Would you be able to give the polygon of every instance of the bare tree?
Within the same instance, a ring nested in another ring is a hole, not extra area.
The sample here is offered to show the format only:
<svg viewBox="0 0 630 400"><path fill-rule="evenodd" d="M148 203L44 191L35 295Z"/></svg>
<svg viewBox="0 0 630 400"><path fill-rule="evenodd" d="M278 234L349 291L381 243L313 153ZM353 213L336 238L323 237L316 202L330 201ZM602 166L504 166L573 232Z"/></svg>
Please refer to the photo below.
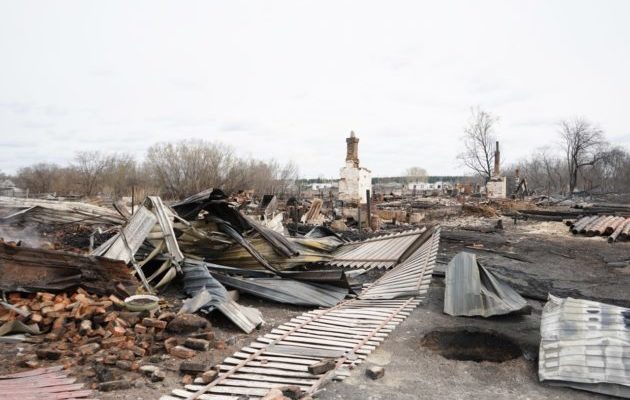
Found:
<svg viewBox="0 0 630 400"><path fill-rule="evenodd" d="M495 140L494 130L499 118L479 108L474 108L469 122L464 131L463 141L464 143L464 151L458 155L458 158L463 165L477 174L484 178L486 182L490 180L493 170L495 146Z"/></svg>
<svg viewBox="0 0 630 400"><path fill-rule="evenodd" d="M16 176L16 180L18 185L24 188L28 188L32 193L39 194L49 193L53 191L54 183L58 180L60 169L59 165L48 163L40 163L19 169Z"/></svg>
<svg viewBox="0 0 630 400"><path fill-rule="evenodd" d="M111 162L110 164L104 173L102 190L106 189L115 198L119 198L125 195L131 195L131 187L138 184L137 164L132 155L122 153L124 154L115 154L111 156Z"/></svg>
<svg viewBox="0 0 630 400"><path fill-rule="evenodd" d="M562 141L562 146L565 154L568 176L568 187L570 195L575 190L578 180L578 175L581 169L586 166L593 166L603 157L602 146L605 142L603 132L586 119L577 117L570 120L565 120L560 122L560 129L559 133Z"/></svg>
<svg viewBox="0 0 630 400"><path fill-rule="evenodd" d="M74 168L77 172L82 193L86 196L91 196L97 193L99 186L104 180L106 176L106 173L113 163L113 156L96 151L76 152Z"/></svg>
<svg viewBox="0 0 630 400"><path fill-rule="evenodd" d="M620 147L614 147L597 154L601 157L599 161L593 165L584 167L580 172L580 181L586 191L592 192L603 193L608 193L628 191L630 182L630 156L626 150Z"/></svg>
<svg viewBox="0 0 630 400"><path fill-rule="evenodd" d="M426 182L427 178L427 172L424 168L416 166L407 169L404 174L406 178L408 183L415 182Z"/></svg>
<svg viewBox="0 0 630 400"><path fill-rule="evenodd" d="M294 185L299 175L299 168L297 164L292 161L288 161L282 168L279 173L278 180L280 184L279 194L283 197Z"/></svg>
<svg viewBox="0 0 630 400"><path fill-rule="evenodd" d="M226 179L228 175L239 176L234 168L240 164L234 154L233 148L222 144L198 140L190 140L174 143L158 143L148 148L145 167L154 178L157 186L161 188L165 195L175 198L182 198L209 188L226 187Z"/></svg>
<svg viewBox="0 0 630 400"><path fill-rule="evenodd" d="M521 177L526 177L529 190L538 193L554 194L563 193L566 189L566 169L561 158L552 153L548 147L543 147L536 150L528 159L521 161L511 169L519 168Z"/></svg>

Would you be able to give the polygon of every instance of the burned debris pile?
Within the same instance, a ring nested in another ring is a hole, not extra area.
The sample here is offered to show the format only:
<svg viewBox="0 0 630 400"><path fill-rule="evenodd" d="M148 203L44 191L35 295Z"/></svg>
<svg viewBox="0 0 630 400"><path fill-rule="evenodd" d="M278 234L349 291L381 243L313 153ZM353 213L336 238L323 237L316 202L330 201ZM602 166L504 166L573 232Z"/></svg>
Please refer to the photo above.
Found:
<svg viewBox="0 0 630 400"><path fill-rule="evenodd" d="M444 277L444 295L438 312L456 317L500 323L540 317L540 313L529 315L533 301L550 300L542 315L539 376L542 381L627 397L627 379L611 379L622 347L627 345L627 311L615 306L555 297L586 296L568 281L555 282L534 270L540 260L521 249L528 243L506 233L508 227L532 226L530 221L550 230L549 239L561 233L570 238L565 223L575 235L606 236L611 243L630 237L624 208L553 203L539 199L520 200L406 196L369 196L369 203L340 203L322 198L284 200L270 194L257 200L244 192L230 197L218 189L210 189L173 203L151 195L131 208L119 202L112 208L70 201L0 199L0 292L0 345L23 348L5 368L6 380L0 376L0 395L4 394L3 382L14 397L31 393L6 382L31 378L9 374L22 367L35 376L52 376L76 398L92 398L97 391L122 390L159 382L163 400L242 398L310 398L328 381L345 379L402 322L427 294L433 277ZM605 319L591 336L554 328L575 320L597 318L599 314ZM278 326L266 326L270 306L287 314ZM575 357L583 346L598 346L598 359ZM576 254L549 246L549 254L572 260ZM600 374L586 371L594 361L611 366ZM382 368L368 375L387 380ZM510 360L521 355L516 347ZM173 370L182 376L173 381ZM54 368L66 368L63 376Z"/></svg>
<svg viewBox="0 0 630 400"><path fill-rule="evenodd" d="M268 301L302 307L335 309L342 303L354 304L357 294L362 301L405 298L405 307L418 305L415 297L427 292L439 240L439 228L426 226L351 242L323 225L322 202L314 201L300 219L303 227L310 226L306 233L290 236L285 233L275 196L267 197L254 209L213 188L169 206L158 196L149 196L132 211L117 203L116 210L76 202L18 201L1 203L3 232L9 235L31 229L41 236L31 233L28 240L0 242L0 285L4 298L0 305L0 343L22 343L30 349L15 360L15 366L36 369L59 365L72 370L88 383L88 388L75 397L89 397L91 388L103 391L130 388L134 381L127 374L146 375L152 381L164 380L164 373L154 362L166 358L189 360L214 347L220 349L225 346L215 336L207 318L219 313L246 334L262 326L265 317L258 309L240 304L229 289ZM315 343L310 336L322 328L314 325L306 336L280 340L276 331L260 344L273 344L274 352L304 352ZM185 373L195 379L196 384L209 382L216 377L209 365ZM373 269L392 270L372 284L365 273ZM316 345L311 351L309 360L324 351ZM59 244L72 231L75 239ZM342 311L334 311L334 318L345 318ZM243 209L255 210L255 215L245 215Z"/></svg>
<svg viewBox="0 0 630 400"><path fill-rule="evenodd" d="M80 287L97 294L115 293L119 286L131 291L135 291L136 282L129 274L125 263L104 257L86 256L72 253L17 246L0 241L0 291L17 291L30 292L50 290L60 291Z"/></svg>

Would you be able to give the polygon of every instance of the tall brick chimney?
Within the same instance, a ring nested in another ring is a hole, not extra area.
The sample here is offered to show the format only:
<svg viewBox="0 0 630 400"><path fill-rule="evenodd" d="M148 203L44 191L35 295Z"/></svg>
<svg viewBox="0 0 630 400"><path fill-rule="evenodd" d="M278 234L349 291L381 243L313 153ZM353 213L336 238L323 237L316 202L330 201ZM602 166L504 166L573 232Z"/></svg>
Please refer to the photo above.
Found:
<svg viewBox="0 0 630 400"><path fill-rule="evenodd" d="M350 137L346 138L347 150L346 161L350 161L353 162L354 166L358 168L359 167L358 148L358 144L359 140L353 131L351 131Z"/></svg>
<svg viewBox="0 0 630 400"><path fill-rule="evenodd" d="M494 162L494 167L493 176L499 176L500 174L500 158L499 141L496 141L495 149Z"/></svg>

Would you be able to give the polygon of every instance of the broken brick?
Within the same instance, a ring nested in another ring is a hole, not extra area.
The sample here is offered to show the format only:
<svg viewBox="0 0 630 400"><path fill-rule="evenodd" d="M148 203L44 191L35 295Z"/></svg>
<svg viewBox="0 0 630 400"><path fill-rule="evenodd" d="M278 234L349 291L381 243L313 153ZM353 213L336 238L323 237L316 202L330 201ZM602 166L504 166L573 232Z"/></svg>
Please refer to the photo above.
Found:
<svg viewBox="0 0 630 400"><path fill-rule="evenodd" d="M82 356L91 355L92 355L96 353L102 347L97 343L90 343L79 347L78 349Z"/></svg>
<svg viewBox="0 0 630 400"><path fill-rule="evenodd" d="M166 375L162 370L158 369L152 373L150 377L151 381L155 382L162 381L165 379Z"/></svg>
<svg viewBox="0 0 630 400"><path fill-rule="evenodd" d="M177 316L167 324L167 331L174 333L192 333L202 329L206 329L209 325L209 323L206 319L193 314L182 314Z"/></svg>
<svg viewBox="0 0 630 400"><path fill-rule="evenodd" d="M134 326L134 332L137 334L141 335L146 333L147 331L147 327L143 326L145 325L138 324Z"/></svg>
<svg viewBox="0 0 630 400"><path fill-rule="evenodd" d="M195 350L203 351L207 351L210 347L210 342L204 339L192 338L187 338L184 343L184 346Z"/></svg>
<svg viewBox="0 0 630 400"><path fill-rule="evenodd" d="M58 360L62 357L62 352L57 350L51 349L37 349L36 352L37 357L41 359L52 360Z"/></svg>
<svg viewBox="0 0 630 400"><path fill-rule="evenodd" d="M336 364L336 359L324 359L314 364L308 365L308 372L314 375L319 375L327 372L335 368Z"/></svg>
<svg viewBox="0 0 630 400"><path fill-rule="evenodd" d="M176 337L170 337L164 341L164 346L167 352L174 347L178 345L178 341Z"/></svg>
<svg viewBox="0 0 630 400"><path fill-rule="evenodd" d="M108 392L106 391L120 390L128 389L131 387L131 383L129 381L123 380L114 380L116 381L112 381L104 382L99 384L98 389L99 391Z"/></svg>
<svg viewBox="0 0 630 400"><path fill-rule="evenodd" d="M187 385L192 384L193 382L193 377L190 375L187 374L182 377L182 384Z"/></svg>
<svg viewBox="0 0 630 400"><path fill-rule="evenodd" d="M145 318L141 321L143 326L151 328L151 327L162 330L166 328L167 326L167 322L165 321L154 318Z"/></svg>
<svg viewBox="0 0 630 400"><path fill-rule="evenodd" d="M179 371L185 373L197 374L205 372L207 368L205 364L201 363L185 361L180 364Z"/></svg>
<svg viewBox="0 0 630 400"><path fill-rule="evenodd" d="M366 375L370 378L374 380L381 378L384 376L385 370L383 367L377 366L373 366L366 369Z"/></svg>
<svg viewBox="0 0 630 400"><path fill-rule="evenodd" d="M201 379L204 384L208 384L216 379L218 375L218 371L214 370L209 370L204 372L201 376Z"/></svg>
<svg viewBox="0 0 630 400"><path fill-rule="evenodd" d="M178 358L186 359L194 357L196 355L196 351L182 346L175 346L169 350L169 354L174 356Z"/></svg>

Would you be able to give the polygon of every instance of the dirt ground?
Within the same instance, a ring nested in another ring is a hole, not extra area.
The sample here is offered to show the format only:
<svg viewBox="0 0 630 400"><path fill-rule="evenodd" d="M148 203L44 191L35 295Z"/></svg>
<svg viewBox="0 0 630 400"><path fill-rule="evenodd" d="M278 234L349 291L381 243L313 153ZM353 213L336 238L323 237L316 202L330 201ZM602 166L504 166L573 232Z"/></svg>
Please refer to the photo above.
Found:
<svg viewBox="0 0 630 400"><path fill-rule="evenodd" d="M427 299L424 304L414 311L410 317L398 327L378 349L368 357L368 362L358 368L344 381L330 384L321 391L319 398L323 400L381 400L452 399L516 399L531 400L554 399L580 400L607 397L566 388L552 387L538 383L536 360L539 337L539 326L542 302L529 301L534 310L530 316L491 318L456 318L443 314L443 279L437 278L433 283ZM434 330L475 329L502 333L518 344L526 355L501 363L451 360L422 345L423 337ZM365 369L373 364L385 367L385 377L375 381L365 376Z"/></svg>
<svg viewBox="0 0 630 400"><path fill-rule="evenodd" d="M427 300L368 358L368 362L359 368L345 381L326 386L319 395L321 400L346 399L367 400L390 399L401 400L446 398L451 399L602 399L610 397L582 391L540 384L537 375L537 360L540 337L539 324L544 301L527 299L533 310L531 315L498 317L488 319L452 317L443 313L444 283L442 277L434 277ZM609 244L602 237L573 236L562 222L526 222L504 219L504 231L496 233L475 233L481 240L459 242L449 239L443 239L440 246L438 270L468 244L483 244L485 248L524 256L529 262L520 261L483 251L475 251L481 261L508 280L537 297L548 291L561 295L604 300L627 307L630 302L630 269L626 268L612 268L604 266L606 262L630 259L630 243L624 242ZM451 360L423 344L424 336L435 331L458 331L462 330L490 332L505 335L521 348L523 356L501 363ZM462 227L494 227L497 218L482 219L471 217L444 221L444 231L461 231ZM385 378L374 381L366 377L365 369L372 365L385 366Z"/></svg>
<svg viewBox="0 0 630 400"><path fill-rule="evenodd" d="M322 399L430 399L438 398L461 399L583 399L604 397L586 392L543 385L538 382L536 361L538 350L540 313L548 292L563 296L583 297L630 307L630 268L607 268L606 262L630 259L630 242L609 244L601 237L573 236L562 222L517 222L504 218L504 230L484 234L473 230L485 227L492 231L498 218L465 217L445 220L435 276L427 300L368 358L368 362L359 368L346 381L329 383L318 396ZM439 273L452 257L467 246L474 246L480 260L519 291L527 294L534 311L528 316L484 319L480 318L455 318L443 314L443 281ZM456 330L464 327L503 334L515 342L525 355L502 363L451 360L445 358L429 346L423 345L423 336L435 330ZM210 367L276 326L308 309L272 303L254 297L241 296L239 302L244 305L258 307L267 323L260 330L246 335L216 312L210 318L217 339L225 341L225 349L199 353L193 360L205 363ZM95 397L105 400L122 399L135 400L156 399L173 389L182 387L182 376L178 370L180 360L164 356L149 360L165 370L167 379L156 384L137 373L114 370L119 375L134 381L134 388L106 393L96 393ZM12 362L21 351L27 351L30 345L0 344L0 373L21 370ZM383 365L386 369L385 377L376 381L367 380L364 373L365 366L371 364ZM95 380L87 377L91 366L87 365L70 371L80 370L79 380L91 383Z"/></svg>

